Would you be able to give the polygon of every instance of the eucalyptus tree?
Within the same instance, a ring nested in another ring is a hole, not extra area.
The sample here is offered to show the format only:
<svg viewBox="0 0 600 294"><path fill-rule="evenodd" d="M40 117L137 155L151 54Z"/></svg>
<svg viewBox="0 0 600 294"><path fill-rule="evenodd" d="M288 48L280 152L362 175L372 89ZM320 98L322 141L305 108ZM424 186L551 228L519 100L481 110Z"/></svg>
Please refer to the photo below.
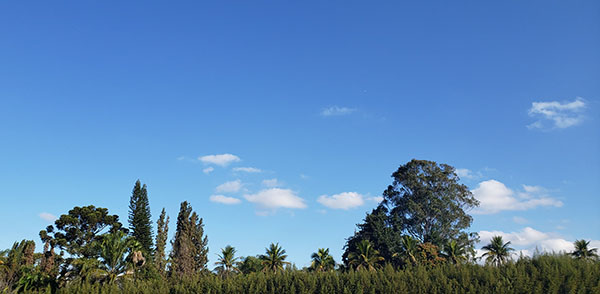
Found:
<svg viewBox="0 0 600 294"><path fill-rule="evenodd" d="M218 254L218 258L214 265L218 266L214 269L221 275L227 277L232 274L240 271L238 268L238 261L239 257L235 257L236 249L228 244L226 247L221 249L221 254Z"/></svg>
<svg viewBox="0 0 600 294"><path fill-rule="evenodd" d="M350 267L357 270L374 270L380 267L380 262L384 261L384 258L379 255L379 251L374 248L371 243L367 240L363 240L358 243L355 251L351 252L348 256L348 262Z"/></svg>
<svg viewBox="0 0 600 294"><path fill-rule="evenodd" d="M571 255L578 259L593 259L598 258L597 249L597 248L588 249L590 242L583 239L579 240L576 240L574 243L575 250L571 253Z"/></svg>
<svg viewBox="0 0 600 294"><path fill-rule="evenodd" d="M264 266L263 271L267 271L276 272L283 270L284 265L291 264L284 260L287 258L286 251L277 243L271 243L269 247L264 249L266 249L266 254L258 256L260 261L263 266Z"/></svg>
<svg viewBox="0 0 600 294"><path fill-rule="evenodd" d="M491 239L490 243L481 248L487 252L481 257L486 257L486 263L494 265L499 266L507 262L510 258L510 253L515 250L509 246L511 242L509 241L504 243L502 236L495 236Z"/></svg>
<svg viewBox="0 0 600 294"><path fill-rule="evenodd" d="M311 263L310 270L320 272L333 270L335 267L335 261L329 253L329 248L319 248L317 252L312 253L311 257L312 261Z"/></svg>

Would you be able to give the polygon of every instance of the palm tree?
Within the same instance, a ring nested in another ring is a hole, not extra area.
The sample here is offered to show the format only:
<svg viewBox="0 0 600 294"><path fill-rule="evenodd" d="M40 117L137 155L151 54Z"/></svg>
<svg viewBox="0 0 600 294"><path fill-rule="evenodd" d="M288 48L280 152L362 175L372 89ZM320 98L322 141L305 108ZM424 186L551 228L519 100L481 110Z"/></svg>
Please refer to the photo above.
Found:
<svg viewBox="0 0 600 294"><path fill-rule="evenodd" d="M507 262L510 256L510 252L514 250L513 248L509 247L511 241L504 243L502 236L494 236L489 244L483 247L482 246L482 250L488 251L482 255L486 256L486 262L494 265L499 266Z"/></svg>
<svg viewBox="0 0 600 294"><path fill-rule="evenodd" d="M264 266L263 271L271 271L276 272L282 270L284 265L290 263L286 261L287 255L285 255L286 251L280 247L278 243L277 244L271 243L269 247L270 248L266 248L266 255L260 255L259 258L263 266Z"/></svg>
<svg viewBox="0 0 600 294"><path fill-rule="evenodd" d="M583 259L581 260L589 259L598 258L597 249L597 248L588 249L588 248L590 241L586 241L583 239L579 240L576 240L574 243L575 250L571 253L571 255L578 259Z"/></svg>
<svg viewBox="0 0 600 294"><path fill-rule="evenodd" d="M403 237L402 235L401 248L401 254L406 263L410 263L414 265L418 263L416 258L418 249L418 240L415 239L408 235L404 235Z"/></svg>
<svg viewBox="0 0 600 294"><path fill-rule="evenodd" d="M319 272L333 270L335 267L335 262L333 258L329 253L329 248L325 249L326 248L319 248L317 252L315 252L311 255L312 261L310 268L311 270Z"/></svg>
<svg viewBox="0 0 600 294"><path fill-rule="evenodd" d="M460 245L456 240L451 240L446 246L445 245L441 255L445 258L445 259L454 264L459 264L467 259L466 255L466 251L464 245Z"/></svg>
<svg viewBox="0 0 600 294"><path fill-rule="evenodd" d="M218 259L215 263L217 266L216 271L220 274L226 277L231 273L239 272L239 269L237 267L238 259L235 255L236 251L234 247L227 245L226 247L221 249L222 253L218 255Z"/></svg>
<svg viewBox="0 0 600 294"><path fill-rule="evenodd" d="M368 270L374 270L379 267L379 263L385 259L379 255L379 251L374 248L368 240L363 240L358 243L355 251L349 253L348 257L349 265L357 270L365 269Z"/></svg>

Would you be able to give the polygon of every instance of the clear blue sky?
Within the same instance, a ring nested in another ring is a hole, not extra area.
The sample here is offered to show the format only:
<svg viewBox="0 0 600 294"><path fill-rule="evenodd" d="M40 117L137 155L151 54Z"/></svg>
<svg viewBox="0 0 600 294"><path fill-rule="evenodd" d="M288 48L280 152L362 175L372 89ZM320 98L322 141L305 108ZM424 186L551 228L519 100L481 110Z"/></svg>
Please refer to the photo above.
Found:
<svg viewBox="0 0 600 294"><path fill-rule="evenodd" d="M313 1L246 1L212 4L195 1L58 1L4 1L0 6L0 212L2 249L23 238L39 241L38 232L71 207L91 204L108 208L126 223L128 199L137 178L147 184L154 221L164 206L172 220L172 235L180 201L188 200L204 220L213 262L219 249L230 243L242 255L262 254L270 242L279 242L298 266L308 265L311 252L327 246L339 262L344 243L390 182L392 171L413 158L433 160L459 167L462 180L482 201L471 229L481 233L484 242L492 234L503 234L520 249L565 249L577 237L600 241L600 82L600 2L590 1L415 2ZM261 172L235 171L236 167L253 167Z"/></svg>

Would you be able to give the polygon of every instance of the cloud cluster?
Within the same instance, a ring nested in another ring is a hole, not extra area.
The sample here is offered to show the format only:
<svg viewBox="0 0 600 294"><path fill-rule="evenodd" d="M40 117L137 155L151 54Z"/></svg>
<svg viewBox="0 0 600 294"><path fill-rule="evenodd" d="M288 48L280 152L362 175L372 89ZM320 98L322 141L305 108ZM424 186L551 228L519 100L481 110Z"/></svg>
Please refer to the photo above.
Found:
<svg viewBox="0 0 600 294"><path fill-rule="evenodd" d="M211 164L218 165L224 167L234 162L238 162L242 160L238 156L231 154L226 153L228 154L208 155L199 157L198 160L199 160L205 164Z"/></svg>
<svg viewBox="0 0 600 294"><path fill-rule="evenodd" d="M213 170L214 172L214 168L212 167L208 167L203 169L203 173L208 174L212 172Z"/></svg>
<svg viewBox="0 0 600 294"><path fill-rule="evenodd" d="M262 185L268 187L272 188L275 187L282 186L282 183L277 180L279 179L274 178L272 179L266 179L262 181Z"/></svg>
<svg viewBox="0 0 600 294"><path fill-rule="evenodd" d="M243 197L248 201L256 204L265 209L289 208L296 209L300 209L305 208L308 206L304 203L304 199L300 198L294 191L287 189L275 188L271 188L262 190L257 193L253 194L247 194Z"/></svg>
<svg viewBox="0 0 600 294"><path fill-rule="evenodd" d="M214 202L228 205L232 205L241 203L241 200L237 198L225 196L223 195L211 195L210 197L210 201Z"/></svg>
<svg viewBox="0 0 600 294"><path fill-rule="evenodd" d="M473 211L474 214L493 214L502 211L511 211L532 209L541 206L549 206L560 207L564 204L562 202L546 195L541 187L529 186L524 186L524 191L516 193L499 181L493 180L480 182L477 188L471 191L476 199L480 200L480 206Z"/></svg>
<svg viewBox="0 0 600 294"><path fill-rule="evenodd" d="M352 113L356 111L356 109L354 108L342 107L336 106L332 106L322 110L320 114L325 117L332 116L336 116L347 115Z"/></svg>
<svg viewBox="0 0 600 294"><path fill-rule="evenodd" d="M318 202L327 207L333 209L341 209L346 210L360 206L364 204L364 198L361 194L354 192L345 192L337 194L330 196L325 195L321 195L317 200Z"/></svg>
<svg viewBox="0 0 600 294"><path fill-rule="evenodd" d="M226 182L216 187L215 191L222 193L234 193L240 191L243 186L242 182L238 178L238 180Z"/></svg>
<svg viewBox="0 0 600 294"><path fill-rule="evenodd" d="M539 118L539 119L527 127L531 129L542 129L547 126L543 122L548 121L554 126L552 127L562 129L574 126L579 124L584 120L583 112L586 107L586 103L582 98L578 97L574 101L562 103L558 101L542 102L533 102L531 107L529 110L529 116Z"/></svg>
<svg viewBox="0 0 600 294"><path fill-rule="evenodd" d="M574 250L573 241L567 240L563 238L557 233L545 232L541 232L530 227L526 227L517 232L489 231L480 231L479 233L481 246L489 243L493 236L502 236L504 242L510 241L511 243L510 247L515 248L515 256L522 252L525 255L531 256L536 251L552 253L565 252L570 252ZM591 240L590 244L591 248L600 246L600 240Z"/></svg>

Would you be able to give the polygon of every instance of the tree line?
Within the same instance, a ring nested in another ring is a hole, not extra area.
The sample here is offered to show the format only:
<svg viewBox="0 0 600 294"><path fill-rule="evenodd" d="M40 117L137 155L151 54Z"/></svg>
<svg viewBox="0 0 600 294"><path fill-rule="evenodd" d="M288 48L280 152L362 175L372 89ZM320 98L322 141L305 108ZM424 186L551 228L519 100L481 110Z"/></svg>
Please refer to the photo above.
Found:
<svg viewBox="0 0 600 294"><path fill-rule="evenodd" d="M413 160L398 168L392 175L393 181L383 193L383 201L366 216L353 235L346 240L341 262L337 263L326 248L318 248L311 256L311 266L299 270L287 260L286 250L276 243L270 244L262 255L238 257L233 246L222 248L212 272L208 266L208 239L204 232L203 220L186 200L180 204L174 238L170 240L171 250L167 253L169 217L163 207L157 221L155 235L146 186L138 180L135 184L130 199L127 228L108 209L94 206L75 207L39 233L43 246L42 252L36 254L34 240L17 241L10 249L0 252L0 291L6 293L37 291L47 293L100 292L117 287L122 290L128 287L139 288L139 293L154 290L158 293L186 293L197 287L209 287L200 292L249 293L356 293L366 291L376 293L396 292L412 288L411 283L432 283L418 289L451 289L455 292L466 293L504 284L519 288L511 279L533 274L521 270L541 266L543 270L550 270L549 264L559 264L562 270L574 271L575 285L568 289L589 289L600 287L600 275L590 276L578 271L583 269L600 274L597 249L589 247L589 241L576 240L574 251L566 255L545 255L532 258L521 257L515 262L510 261L514 248L500 236L495 236L483 249L486 266L478 266L475 245L479 240L476 233L467 231L473 219L467 212L479 204L465 185L459 183L454 167L425 160ZM456 285L465 275L476 277L481 281ZM508 282L488 275L497 271L503 272ZM418 282L415 275L429 282ZM542 290L555 289L544 284ZM566 289L562 283L557 289Z"/></svg>

